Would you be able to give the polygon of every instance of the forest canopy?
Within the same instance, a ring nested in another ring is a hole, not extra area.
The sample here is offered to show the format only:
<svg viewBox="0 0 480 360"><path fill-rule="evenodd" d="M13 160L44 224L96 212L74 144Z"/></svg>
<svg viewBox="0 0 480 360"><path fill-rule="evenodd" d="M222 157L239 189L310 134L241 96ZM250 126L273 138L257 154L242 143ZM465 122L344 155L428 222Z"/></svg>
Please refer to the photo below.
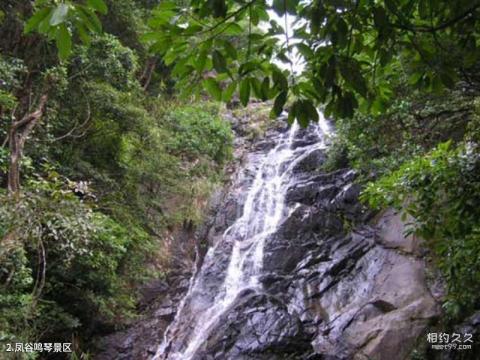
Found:
<svg viewBox="0 0 480 360"><path fill-rule="evenodd" d="M391 82L400 79L426 91L440 91L445 87L453 87L458 80L475 77L475 67L479 54L477 46L479 5L477 1L393 0L382 1L358 0L299 1L295 0L211 1L193 0L184 2L163 1L152 11L148 22L149 30L142 35L142 40L148 44L150 52L161 55L166 65L172 65L172 73L184 92L198 92L203 86L214 99L228 101L236 90L244 106L251 96L261 100L274 99L273 114L280 114L289 96L294 100L288 115L304 123L317 118L314 106L323 105L325 114L351 118L355 109L377 113L381 113L396 94ZM84 4L72 2L53 5L46 1L38 2L38 9L27 25L27 32L34 29L55 39L61 56L66 57L71 47L71 37L79 36L85 44L89 42L89 34L100 30L96 14L105 14L108 8L102 0L89 0ZM305 64L304 70L296 75L292 66L295 54L300 54ZM194 83L197 87L185 86Z"/></svg>

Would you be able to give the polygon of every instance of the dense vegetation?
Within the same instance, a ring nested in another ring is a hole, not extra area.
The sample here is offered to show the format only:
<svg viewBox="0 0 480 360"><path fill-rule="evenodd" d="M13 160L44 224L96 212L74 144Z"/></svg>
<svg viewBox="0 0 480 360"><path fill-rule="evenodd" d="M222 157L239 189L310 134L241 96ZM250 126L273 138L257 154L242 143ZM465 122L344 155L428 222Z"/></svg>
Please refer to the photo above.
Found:
<svg viewBox="0 0 480 360"><path fill-rule="evenodd" d="M411 228L425 239L432 258L447 279L448 293L444 308L452 321L460 320L480 307L480 167L479 33L480 5L477 1L401 0L329 0L302 2L295 0L232 0L150 1L146 0L28 1L4 1L0 6L0 133L5 139L0 150L0 173L3 187L0 212L0 340L48 338L54 335L83 340L105 327L124 324L135 312L135 287L153 271L168 270L168 252L161 239L183 224L201 220L201 206L213 186L222 178L221 167L230 158L230 129L218 117L218 105L204 102L207 94L214 100L228 102L237 97L244 106L253 98L272 101L273 117L287 107L290 121L297 120L303 125L318 118L316 105L334 119L336 130L325 169L354 166L366 188L362 198L376 208L394 206L415 218ZM305 66L299 71L292 62L299 57Z"/></svg>
<svg viewBox="0 0 480 360"><path fill-rule="evenodd" d="M457 89L436 94L428 94L406 87L406 93L391 103L388 110L379 116L359 114L350 119L340 119L336 122L337 128L326 166L327 170L348 164L359 170L361 182L367 185L361 198L372 207L378 209L393 206L414 219L409 230L424 239L431 251L429 256L444 275L448 290L444 305L447 322L456 322L480 307L480 276L479 259L480 253L478 231L480 225L478 209L480 190L480 150L478 146L479 122L478 94L466 83L460 83Z"/></svg>
<svg viewBox="0 0 480 360"><path fill-rule="evenodd" d="M173 96L167 69L149 56L138 38L150 6L147 2L111 1L109 15L100 19L104 31L91 36L88 45L74 46L68 60L59 60L55 46L46 37L23 34L25 24L34 12L30 1L3 1L0 5L0 132L3 144L0 150L0 240L0 342L73 342L80 355L93 335L123 326L135 318L138 288L149 278L161 276L177 266L169 255L171 243L164 240L184 226L198 223L202 217L202 209L211 190L222 181L222 166L230 159L232 135L228 124L219 117L219 106L212 103L180 101ZM15 170L11 158L18 154L17 180L7 175Z"/></svg>

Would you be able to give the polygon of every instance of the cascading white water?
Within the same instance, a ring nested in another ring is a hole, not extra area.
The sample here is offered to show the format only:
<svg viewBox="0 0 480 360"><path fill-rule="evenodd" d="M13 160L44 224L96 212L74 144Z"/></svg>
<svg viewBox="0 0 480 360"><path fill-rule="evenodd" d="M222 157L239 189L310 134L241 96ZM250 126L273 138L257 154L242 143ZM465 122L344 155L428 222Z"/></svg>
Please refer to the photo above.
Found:
<svg viewBox="0 0 480 360"><path fill-rule="evenodd" d="M195 314L194 323L188 323L186 341L186 345L180 350L166 351L170 342L174 340L172 336L182 324L180 320L186 306L186 300L202 292L202 272L196 274L192 280L186 296L180 305L176 318L166 331L165 338L152 360L191 360L207 338L212 328L217 322L222 314L233 304L237 296L245 289L261 290L259 278L262 274L265 241L278 227L289 210L285 201L286 192L292 179L291 170L295 164L313 151L324 146L322 139L328 131L328 125L321 113L319 124L313 126L318 135L319 141L314 144L294 148L293 144L299 127L295 122L288 132L281 136L276 146L265 155L257 171L253 182L248 192L241 217L236 220L225 232L222 239L217 245L224 241L232 241L233 245L223 284L208 307ZM204 264L214 261L215 246L207 253Z"/></svg>

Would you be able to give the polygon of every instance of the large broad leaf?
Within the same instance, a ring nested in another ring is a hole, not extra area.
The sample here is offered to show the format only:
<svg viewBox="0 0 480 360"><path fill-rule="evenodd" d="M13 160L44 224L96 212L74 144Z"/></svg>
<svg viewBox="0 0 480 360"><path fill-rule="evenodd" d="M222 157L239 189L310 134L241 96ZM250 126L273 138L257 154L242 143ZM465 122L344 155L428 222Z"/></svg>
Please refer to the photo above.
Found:
<svg viewBox="0 0 480 360"><path fill-rule="evenodd" d="M242 27L237 23L231 23L227 26L226 26L222 32L225 35L238 35L243 34L244 31Z"/></svg>
<svg viewBox="0 0 480 360"><path fill-rule="evenodd" d="M207 60L207 51L203 50L204 51L200 51L200 52L194 63L195 68L197 71L197 72L201 73L204 71Z"/></svg>
<svg viewBox="0 0 480 360"><path fill-rule="evenodd" d="M297 44L296 45L296 46L301 55L307 60L313 57L314 56L314 52L308 45L301 43Z"/></svg>
<svg viewBox="0 0 480 360"><path fill-rule="evenodd" d="M102 25L95 13L88 8L84 6L78 6L77 9L78 9L77 13L85 25L90 31L98 33L101 33L102 29Z"/></svg>
<svg viewBox="0 0 480 360"><path fill-rule="evenodd" d="M297 14L296 13L296 8L299 1L297 0L273 0L272 6L273 10L278 14L276 15L282 16L286 13L293 15Z"/></svg>
<svg viewBox="0 0 480 360"><path fill-rule="evenodd" d="M358 63L354 59L350 59L347 61L342 62L340 68L340 72L347 83L356 91L365 98L367 95L367 86L364 78L361 73L361 69Z"/></svg>
<svg viewBox="0 0 480 360"><path fill-rule="evenodd" d="M288 88L288 81L284 74L280 71L278 70L274 70L272 74L272 78L275 85L275 86L281 90L287 90Z"/></svg>
<svg viewBox="0 0 480 360"><path fill-rule="evenodd" d="M39 24L51 14L51 9L49 8L45 8L36 12L27 22L24 28L24 33L29 33L33 30L37 28Z"/></svg>
<svg viewBox="0 0 480 360"><path fill-rule="evenodd" d="M319 115L317 110L312 101L308 100L303 100L302 102L302 106L305 111L307 114L309 121L318 122L319 118Z"/></svg>
<svg viewBox="0 0 480 360"><path fill-rule="evenodd" d="M108 10L108 9L104 1L102 0L87 0L87 4L92 8L96 10L102 14L106 14Z"/></svg>
<svg viewBox="0 0 480 360"><path fill-rule="evenodd" d="M50 19L50 25L52 26L56 26L64 22L67 18L67 16L69 11L69 7L66 3L61 3L53 12L53 13Z"/></svg>
<svg viewBox="0 0 480 360"><path fill-rule="evenodd" d="M275 99L271 114L272 117L278 117L282 112L287 99L288 92L287 91L283 91L279 93Z"/></svg>
<svg viewBox="0 0 480 360"><path fill-rule="evenodd" d="M265 101L271 98L270 79L268 76L264 78L264 79L261 86L262 96L262 100Z"/></svg>
<svg viewBox="0 0 480 360"><path fill-rule="evenodd" d="M278 16L282 16L285 14L286 10L286 6L285 1L287 0L273 0L272 7L275 12Z"/></svg>
<svg viewBox="0 0 480 360"><path fill-rule="evenodd" d="M262 87L260 80L254 77L250 78L250 86L253 93L256 98L261 99L263 98Z"/></svg>
<svg viewBox="0 0 480 360"><path fill-rule="evenodd" d="M212 53L212 57L213 65L215 69L218 73L222 73L227 72L227 63L225 58L222 53L217 50L216 50Z"/></svg>
<svg viewBox="0 0 480 360"><path fill-rule="evenodd" d="M91 38L87 30L83 24L84 23L78 22L76 24L78 34L81 40L85 45L89 46L91 42Z"/></svg>
<svg viewBox="0 0 480 360"><path fill-rule="evenodd" d="M236 60L238 56L237 51L233 45L229 42L224 40L223 45L227 55L232 59Z"/></svg>
<svg viewBox="0 0 480 360"><path fill-rule="evenodd" d="M240 86L240 100L243 106L246 106L248 103L250 96L250 80L249 78L245 78L241 81Z"/></svg>
<svg viewBox="0 0 480 360"><path fill-rule="evenodd" d="M228 102L230 101L235 91L237 86L237 82L233 81L233 82L229 84L223 93L223 95L222 100L227 103Z"/></svg>
<svg viewBox="0 0 480 360"><path fill-rule="evenodd" d="M287 121L290 125L293 124L294 121L297 114L298 103L296 102L294 102L290 108L288 112L288 116Z"/></svg>
<svg viewBox="0 0 480 360"><path fill-rule="evenodd" d="M302 128L306 128L308 126L309 122L309 112L307 108L305 106L305 102L302 100L298 100L294 103L296 104L295 111L296 118L299 124Z"/></svg>
<svg viewBox="0 0 480 360"><path fill-rule="evenodd" d="M56 43L59 53L60 58L62 59L66 59L70 55L72 47L72 42L70 33L65 24L62 24L57 31L56 36Z"/></svg>
<svg viewBox="0 0 480 360"><path fill-rule="evenodd" d="M203 81L204 86L212 97L216 100L221 101L222 99L222 91L218 83L213 78L209 78Z"/></svg>

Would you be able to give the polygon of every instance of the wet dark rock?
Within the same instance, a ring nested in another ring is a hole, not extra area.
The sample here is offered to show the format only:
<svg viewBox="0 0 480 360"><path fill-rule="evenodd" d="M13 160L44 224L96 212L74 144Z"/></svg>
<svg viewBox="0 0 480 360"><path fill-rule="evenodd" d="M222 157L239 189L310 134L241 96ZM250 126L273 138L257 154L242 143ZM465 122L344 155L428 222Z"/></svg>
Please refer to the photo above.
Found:
<svg viewBox="0 0 480 360"><path fill-rule="evenodd" d="M276 146L275 142L269 141L261 141L256 143L254 149L257 151L266 151L270 150Z"/></svg>
<svg viewBox="0 0 480 360"><path fill-rule="evenodd" d="M293 185L287 195L286 201L290 204L297 203L308 205L313 205L319 202L330 202L332 198L338 192L338 188L335 184L320 185L314 181L308 181Z"/></svg>
<svg viewBox="0 0 480 360"><path fill-rule="evenodd" d="M313 172L319 170L321 166L324 162L326 158L325 152L321 149L318 149L311 152L304 157L297 161L295 165L292 170L293 174Z"/></svg>
<svg viewBox="0 0 480 360"><path fill-rule="evenodd" d="M291 314L283 303L275 297L265 294L251 293L243 297L239 296L239 301L235 303L227 314L221 318L203 347L193 359L198 360L208 359L208 354L219 354L213 359L263 359L268 360L298 359L306 352L313 350L308 337L303 331L301 321L295 313Z"/></svg>

